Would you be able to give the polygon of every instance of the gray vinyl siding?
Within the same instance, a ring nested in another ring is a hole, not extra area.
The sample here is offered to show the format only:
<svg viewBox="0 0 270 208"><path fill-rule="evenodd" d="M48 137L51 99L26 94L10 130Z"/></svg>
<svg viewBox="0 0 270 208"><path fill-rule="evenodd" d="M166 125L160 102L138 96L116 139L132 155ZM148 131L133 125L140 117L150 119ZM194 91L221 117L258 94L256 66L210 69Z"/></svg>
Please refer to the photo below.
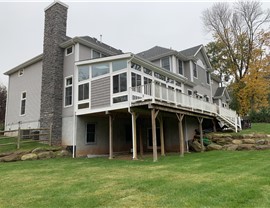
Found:
<svg viewBox="0 0 270 208"><path fill-rule="evenodd" d="M196 58L200 59L203 63L205 67L207 66L204 56L203 56L201 51L199 51L196 56Z"/></svg>
<svg viewBox="0 0 270 208"><path fill-rule="evenodd" d="M96 80L93 80L91 83L91 108L105 107L110 106L110 78L109 76L107 77Z"/></svg>
<svg viewBox="0 0 270 208"><path fill-rule="evenodd" d="M10 75L9 78L8 100L7 107L6 122L7 128L11 128L21 122L23 128L30 127L38 127L31 124L35 124L39 123L40 115L41 86L42 68L42 60L26 68L24 68L24 72L23 76L18 77L18 71ZM21 100L21 93L25 91L26 93L26 111L25 115L21 116L20 114Z"/></svg>
<svg viewBox="0 0 270 208"><path fill-rule="evenodd" d="M158 66L161 67L160 60L161 59L153 61L151 62Z"/></svg>
<svg viewBox="0 0 270 208"><path fill-rule="evenodd" d="M74 109L74 71L75 53L75 47L73 47L73 53L67 56L65 54L64 61L63 78L63 105L62 116L64 117L68 117L73 115ZM65 78L72 76L73 76L73 95L72 106L68 107L66 107L64 106L65 98Z"/></svg>
<svg viewBox="0 0 270 208"><path fill-rule="evenodd" d="M91 48L85 46L80 44L79 47L79 59L80 61L83 60L91 59Z"/></svg>

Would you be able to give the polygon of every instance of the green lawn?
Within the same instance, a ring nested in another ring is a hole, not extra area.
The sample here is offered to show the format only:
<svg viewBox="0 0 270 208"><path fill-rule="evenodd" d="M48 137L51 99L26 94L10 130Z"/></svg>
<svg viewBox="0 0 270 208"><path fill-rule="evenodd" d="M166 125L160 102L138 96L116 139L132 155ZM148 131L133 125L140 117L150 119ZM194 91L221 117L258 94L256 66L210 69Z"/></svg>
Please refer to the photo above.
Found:
<svg viewBox="0 0 270 208"><path fill-rule="evenodd" d="M270 123L253 123L252 122L251 127L250 129L246 129L241 131L240 134L249 134L254 133L269 134L270 136Z"/></svg>
<svg viewBox="0 0 270 208"><path fill-rule="evenodd" d="M15 143L13 144L2 146L0 146L0 153L7 152L16 151L17 149L17 138L13 137L8 137L0 136L0 145L2 144ZM39 142L33 141L34 142L25 143L21 143L20 146L20 150L29 150L33 149L37 147L43 147L43 146L47 147L49 145L40 143ZM22 142L26 141L27 142L31 140L24 139L26 140L21 140Z"/></svg>
<svg viewBox="0 0 270 208"><path fill-rule="evenodd" d="M250 151L236 152L215 151L211 152L187 154L182 158L175 154L160 158L157 163L153 163L150 156L142 160L135 161L129 160L109 160L105 158L93 159L79 158L75 159L69 158L29 161L0 164L0 207L100 207L215 207L270 207L270 165L269 161L270 151Z"/></svg>

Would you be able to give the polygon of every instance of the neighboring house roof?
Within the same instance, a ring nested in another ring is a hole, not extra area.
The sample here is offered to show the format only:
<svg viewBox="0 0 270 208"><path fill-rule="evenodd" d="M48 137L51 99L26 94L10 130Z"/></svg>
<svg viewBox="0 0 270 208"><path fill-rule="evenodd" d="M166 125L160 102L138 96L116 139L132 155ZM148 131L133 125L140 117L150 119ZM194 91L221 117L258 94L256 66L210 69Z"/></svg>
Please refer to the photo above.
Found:
<svg viewBox="0 0 270 208"><path fill-rule="evenodd" d="M150 61L156 60L167 56L174 55L180 59L185 61L186 60L190 60L190 57L188 57L182 54L182 53L175 50L170 49L158 46L153 47L145 51L141 52L137 54L136 55L141 57Z"/></svg>
<svg viewBox="0 0 270 208"><path fill-rule="evenodd" d="M43 56L43 54L41 54L37 56L17 66L4 73L4 75L9 75L13 73L26 67L36 63L42 60Z"/></svg>
<svg viewBox="0 0 270 208"><path fill-rule="evenodd" d="M219 99L225 96L227 100L230 100L230 96L229 95L226 87L218 87L213 98L214 99Z"/></svg>
<svg viewBox="0 0 270 208"><path fill-rule="evenodd" d="M212 79L219 83L221 82L221 80L219 76L215 74L212 73L211 76Z"/></svg>
<svg viewBox="0 0 270 208"><path fill-rule="evenodd" d="M202 44L191 48L190 48L180 51L182 53L187 56L195 56L202 47L203 45Z"/></svg>

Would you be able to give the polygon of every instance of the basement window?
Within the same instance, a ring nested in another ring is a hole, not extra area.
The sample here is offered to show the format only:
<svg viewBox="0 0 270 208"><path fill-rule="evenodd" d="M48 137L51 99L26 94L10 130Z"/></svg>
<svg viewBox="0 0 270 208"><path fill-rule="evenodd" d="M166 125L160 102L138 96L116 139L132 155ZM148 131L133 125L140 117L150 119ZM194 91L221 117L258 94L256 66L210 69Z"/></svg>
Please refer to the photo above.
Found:
<svg viewBox="0 0 270 208"><path fill-rule="evenodd" d="M96 142L96 124L91 123L87 123L86 128L86 143L89 144L95 144Z"/></svg>

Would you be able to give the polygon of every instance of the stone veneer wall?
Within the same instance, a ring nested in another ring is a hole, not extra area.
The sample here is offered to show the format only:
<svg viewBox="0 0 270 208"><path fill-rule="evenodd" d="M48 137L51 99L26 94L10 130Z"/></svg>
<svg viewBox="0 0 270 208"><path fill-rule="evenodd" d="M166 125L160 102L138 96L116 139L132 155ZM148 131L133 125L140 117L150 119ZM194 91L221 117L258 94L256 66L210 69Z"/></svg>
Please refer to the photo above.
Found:
<svg viewBox="0 0 270 208"><path fill-rule="evenodd" d="M68 8L60 3L55 2L45 10L45 25L44 32L43 55L42 85L41 94L41 101L40 120L40 124L42 128L48 128L52 123L52 143L55 145L61 145L62 129L62 122L63 88L63 71L64 53L64 49L60 48L59 44L63 43L67 39L66 34L67 10Z"/></svg>

